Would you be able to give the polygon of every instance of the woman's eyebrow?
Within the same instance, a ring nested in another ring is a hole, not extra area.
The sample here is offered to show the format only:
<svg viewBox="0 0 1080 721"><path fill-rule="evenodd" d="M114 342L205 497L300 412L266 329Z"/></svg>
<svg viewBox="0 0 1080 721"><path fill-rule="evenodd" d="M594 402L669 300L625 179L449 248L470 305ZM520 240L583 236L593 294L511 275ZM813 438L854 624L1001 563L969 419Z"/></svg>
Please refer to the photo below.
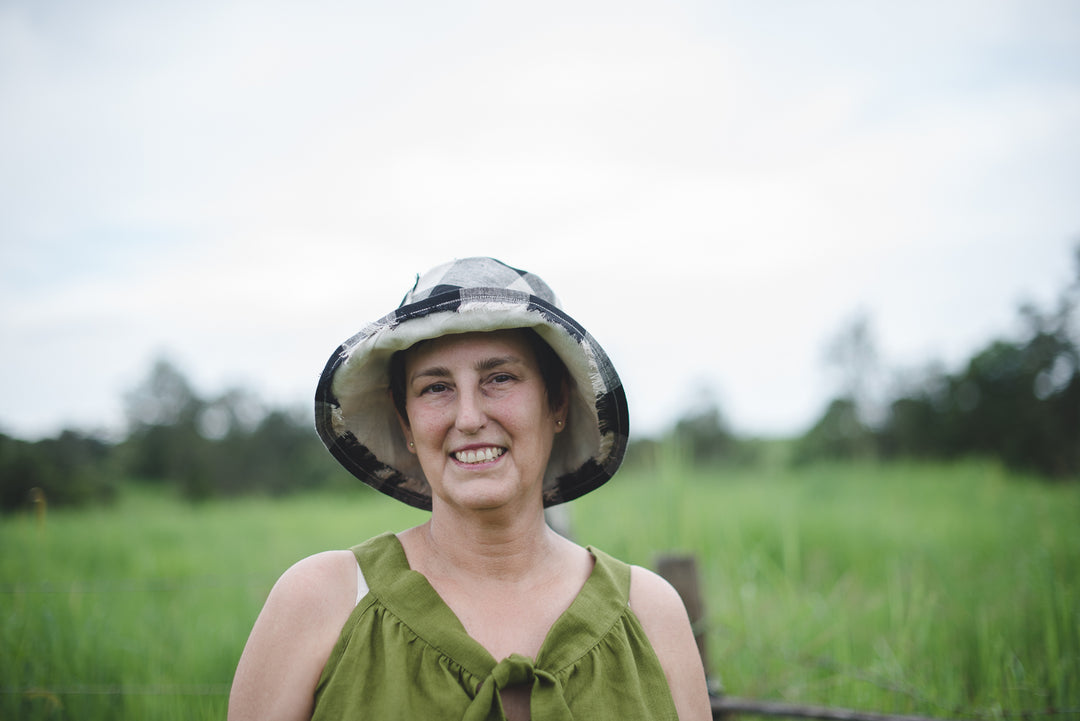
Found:
<svg viewBox="0 0 1080 721"><path fill-rule="evenodd" d="M410 377L410 382L423 378L444 378L450 376L451 374L448 368L440 366L434 366L419 370Z"/></svg>
<svg viewBox="0 0 1080 721"><path fill-rule="evenodd" d="M476 371L489 371L505 365L510 365L521 362L518 357L511 355L499 356L489 358L478 362L475 366Z"/></svg>
<svg viewBox="0 0 1080 721"><path fill-rule="evenodd" d="M512 355L489 357L479 361L473 367L478 372L487 372L503 366L516 364L521 362L519 357ZM452 375L450 369L444 366L432 366L418 370L410 376L409 381L413 382L420 379L435 378L446 378Z"/></svg>

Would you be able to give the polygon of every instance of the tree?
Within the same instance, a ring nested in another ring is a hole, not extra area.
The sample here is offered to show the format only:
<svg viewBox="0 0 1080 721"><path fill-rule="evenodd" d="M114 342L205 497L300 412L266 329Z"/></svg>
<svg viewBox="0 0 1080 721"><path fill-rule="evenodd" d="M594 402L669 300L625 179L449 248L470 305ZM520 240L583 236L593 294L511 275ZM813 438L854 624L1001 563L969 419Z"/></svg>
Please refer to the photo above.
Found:
<svg viewBox="0 0 1080 721"><path fill-rule="evenodd" d="M862 424L873 425L878 416L877 402L880 370L878 354L869 316L865 311L860 311L844 325L826 345L825 362L839 378L839 390L836 397L849 400L858 418Z"/></svg>
<svg viewBox="0 0 1080 721"><path fill-rule="evenodd" d="M1076 277L1061 294L1053 311L1043 311L1031 303L1019 307L1023 331L1018 339L995 339L978 351L958 373L936 377L928 385L895 399L878 436L881 448L892 455L911 454L953 457L968 454L991 455L1018 469L1033 470L1048 476L1066 477L1080 475L1080 335L1075 327L1077 305L1080 300L1080 246L1076 249Z"/></svg>
<svg viewBox="0 0 1080 721"><path fill-rule="evenodd" d="M111 447L104 441L66 429L58 437L30 443L0 434L0 511L14 511L29 505L32 492L40 493L52 505L79 505L96 501L107 501L114 497L116 488L111 467Z"/></svg>
<svg viewBox="0 0 1080 721"><path fill-rule="evenodd" d="M131 429L136 430L149 426L175 426L193 423L203 406L185 377L171 362L163 358L155 362L148 376L124 396L126 414Z"/></svg>
<svg viewBox="0 0 1080 721"><path fill-rule="evenodd" d="M878 357L868 314L860 312L844 325L826 345L824 356L827 365L838 377L838 392L814 426L797 441L791 460L797 464L826 459L865 458L876 456L877 452L875 435L870 426L879 421L877 380L879 374Z"/></svg>
<svg viewBox="0 0 1080 721"><path fill-rule="evenodd" d="M875 458L877 449L874 434L860 419L857 406L851 398L840 397L832 401L819 421L796 443L792 456L792 461L797 464L829 459Z"/></svg>

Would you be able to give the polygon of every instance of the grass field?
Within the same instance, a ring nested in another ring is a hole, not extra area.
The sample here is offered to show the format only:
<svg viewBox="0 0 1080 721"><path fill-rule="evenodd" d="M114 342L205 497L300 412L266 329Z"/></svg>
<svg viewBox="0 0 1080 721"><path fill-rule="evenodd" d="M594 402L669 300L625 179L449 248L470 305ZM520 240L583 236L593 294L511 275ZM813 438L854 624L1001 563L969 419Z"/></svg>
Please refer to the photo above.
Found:
<svg viewBox="0 0 1080 721"><path fill-rule="evenodd" d="M689 551L697 555L707 592L709 666L733 696L955 718L1080 718L1080 485L1053 485L1012 477L990 464L819 467L805 470L700 471L670 460L654 472L620 473L615 482L571 505L574 536L627 560L651 567L660 551ZM349 546L371 535L419 523L427 516L370 492L279 500L251 499L190 505L144 489L134 489L111 508L50 512L43 527L30 515L0 518L0 719L224 719L229 683L248 631L272 583L284 568L311 552Z"/></svg>

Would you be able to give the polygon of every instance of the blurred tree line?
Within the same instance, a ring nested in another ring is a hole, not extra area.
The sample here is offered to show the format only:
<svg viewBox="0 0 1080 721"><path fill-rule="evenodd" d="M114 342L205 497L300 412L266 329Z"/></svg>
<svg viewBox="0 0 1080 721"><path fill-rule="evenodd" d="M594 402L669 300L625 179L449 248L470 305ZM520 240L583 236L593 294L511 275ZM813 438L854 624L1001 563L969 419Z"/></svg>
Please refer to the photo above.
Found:
<svg viewBox="0 0 1080 721"><path fill-rule="evenodd" d="M878 362L868 318L858 316L827 346L827 360L841 375L840 391L811 429L790 444L787 461L800 464L833 459L956 458L973 455L996 457L1008 466L1054 478L1080 479L1080 336L1075 325L1080 293L1080 246L1076 247L1076 278L1060 294L1056 307L1046 311L1028 303L1019 309L1020 337L992 340L955 373L934 364L895 386L894 392L878 399ZM173 487L190 500L251 493L278 494L314 489L360 487L321 446L308 413L265 408L251 392L235 389L210 399L200 398L183 374L167 360L160 360L124 398L128 425L126 438L113 443L68 429L55 438L30 443L0 434L0 512L25 508L38 488L50 504L73 505L112 499L121 480ZM775 459L774 446L735 435L714 400L706 395L661 437L633 440L625 464L651 467L675 457L678 462L698 465L751 464Z"/></svg>
<svg viewBox="0 0 1080 721"><path fill-rule="evenodd" d="M318 488L354 485L349 474L325 451L314 430L312 419L302 412L265 408L250 392L234 389L210 400L199 397L183 374L169 360L157 360L146 378L125 395L128 430L124 440L112 443L67 429L56 438L29 443L0 434L0 510L8 511L26 507L34 489L41 489L50 504L71 505L110 500L117 494L119 480L173 487L189 500L254 493L275 495Z"/></svg>
<svg viewBox="0 0 1080 721"><path fill-rule="evenodd" d="M1076 313L1080 295L1080 245L1075 250L1073 281L1060 292L1055 308L1041 309L1030 302L1019 307L1020 332L1016 339L996 338L979 350L958 371L948 372L936 364L897 384L895 391L882 399L871 397L878 365L867 318L858 318L830 344L828 359L844 376L841 393L831 402L818 422L799 440L793 454L795 462L804 463L822 459L914 457L932 459L953 459L968 456L994 456L1010 468L1059 479L1080 479L1080 341Z"/></svg>

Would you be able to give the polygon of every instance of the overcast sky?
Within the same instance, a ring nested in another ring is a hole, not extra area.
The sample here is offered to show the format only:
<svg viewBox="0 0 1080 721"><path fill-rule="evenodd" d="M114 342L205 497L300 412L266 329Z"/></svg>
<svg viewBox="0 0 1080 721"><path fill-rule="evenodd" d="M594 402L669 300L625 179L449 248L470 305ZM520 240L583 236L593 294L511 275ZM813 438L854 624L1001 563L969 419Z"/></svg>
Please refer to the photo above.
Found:
<svg viewBox="0 0 1080 721"><path fill-rule="evenodd" d="M860 312L870 317L882 363L890 370L961 361L991 338L1016 332L1016 306L1029 299L1048 306L1072 276L1071 250L1080 239L1080 4L1067 0L841 1L397 2L190 0L183 2L0 0L0 431L29 439L66 427L115 428L122 422L122 394L145 377L155 357L168 357L208 396L239 385L278 405L309 405L321 366L339 342L396 305L419 271L454 257L488 254L541 275L611 355L626 385L635 433L656 432L701 398L714 397L736 430L785 435L805 430L837 387L822 361L825 342Z"/></svg>

